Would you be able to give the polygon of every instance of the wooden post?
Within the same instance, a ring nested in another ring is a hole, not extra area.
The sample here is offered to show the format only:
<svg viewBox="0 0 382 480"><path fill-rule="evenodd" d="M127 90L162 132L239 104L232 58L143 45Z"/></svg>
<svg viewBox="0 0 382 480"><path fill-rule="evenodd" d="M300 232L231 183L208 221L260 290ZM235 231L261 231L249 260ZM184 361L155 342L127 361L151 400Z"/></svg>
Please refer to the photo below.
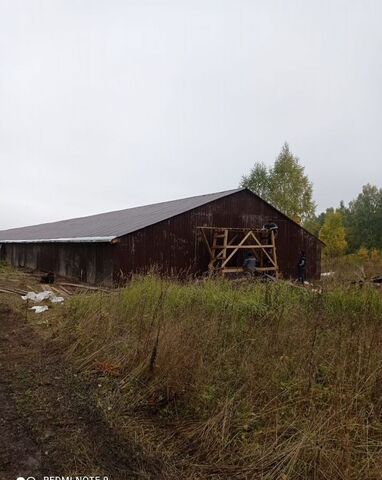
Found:
<svg viewBox="0 0 382 480"><path fill-rule="evenodd" d="M272 251L273 253L274 263L277 268L275 272L275 276L277 280L279 278L279 274L277 258L276 246L275 239L275 235L273 229L271 232L271 236L273 248Z"/></svg>
<svg viewBox="0 0 382 480"><path fill-rule="evenodd" d="M242 266L228 266L229 263L241 249L251 250L256 255L259 260L259 266L256 270L259 272L274 274L275 278L278 278L278 268L275 235L273 231L268 232L265 238L263 229L249 228L237 228L199 227L202 231L203 237L210 256L209 269L210 275L218 269L219 273L223 276L227 273L238 273L243 272ZM212 230L212 245L210 246L204 230ZM268 265L265 265L264 259L268 259ZM234 234L229 240L231 230ZM219 261L221 263L218 268Z"/></svg>
<svg viewBox="0 0 382 480"><path fill-rule="evenodd" d="M225 260L227 256L227 252L228 236L228 229L225 229L224 231L223 246L224 244L223 253L223 257Z"/></svg>

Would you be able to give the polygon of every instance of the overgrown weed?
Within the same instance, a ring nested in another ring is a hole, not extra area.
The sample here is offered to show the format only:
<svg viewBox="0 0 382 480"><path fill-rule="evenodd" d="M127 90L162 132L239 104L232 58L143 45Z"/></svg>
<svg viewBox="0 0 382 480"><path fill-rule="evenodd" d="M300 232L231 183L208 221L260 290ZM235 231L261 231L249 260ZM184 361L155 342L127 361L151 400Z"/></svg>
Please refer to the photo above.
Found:
<svg viewBox="0 0 382 480"><path fill-rule="evenodd" d="M105 379L99 400L111 422L127 432L142 418L139 436L154 451L159 442L172 472L188 469L187 478L336 479L381 479L382 460L382 295L372 287L324 287L321 294L280 282L273 284L237 283L221 280L208 280L195 283L182 283L153 276L137 277L124 289L110 295L103 294L75 296L68 303L61 335L67 346L67 355L80 371Z"/></svg>

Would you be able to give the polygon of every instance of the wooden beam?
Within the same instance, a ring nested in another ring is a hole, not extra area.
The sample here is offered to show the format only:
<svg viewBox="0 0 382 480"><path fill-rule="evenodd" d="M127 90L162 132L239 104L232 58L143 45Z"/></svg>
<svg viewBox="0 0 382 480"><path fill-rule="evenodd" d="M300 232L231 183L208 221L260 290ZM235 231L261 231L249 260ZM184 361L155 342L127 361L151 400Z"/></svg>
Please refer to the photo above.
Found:
<svg viewBox="0 0 382 480"><path fill-rule="evenodd" d="M224 248L231 249L236 249L234 248L241 249L258 249L269 248L273 248L273 246L271 245L264 245L260 244L252 245L244 244L246 245L228 245ZM223 246L222 247L223 249Z"/></svg>
<svg viewBox="0 0 382 480"><path fill-rule="evenodd" d="M224 267L223 269L225 273L229 273L242 272L244 271L243 267ZM256 272L277 271L276 267L256 267Z"/></svg>
<svg viewBox="0 0 382 480"><path fill-rule="evenodd" d="M244 244L244 243L251 234L251 231L249 231L244 237L239 244L231 253L227 258L222 264L221 267L223 268L238 250L238 246L239 247Z"/></svg>
<svg viewBox="0 0 382 480"><path fill-rule="evenodd" d="M237 239L237 233L228 243L226 248L235 248L231 246L232 242ZM222 249L215 257L216 260L223 259L222 254L222 252L223 254ZM220 248L223 248L223 246L220 246Z"/></svg>
<svg viewBox="0 0 382 480"><path fill-rule="evenodd" d="M243 232L253 231L260 232L269 232L266 230L261 228L243 227L245 228L235 227L217 227L201 226L197 226L196 228L208 230L221 231L219 232L226 230L230 231Z"/></svg>
<svg viewBox="0 0 382 480"><path fill-rule="evenodd" d="M202 236L208 250L210 257L209 268L210 272L219 271L224 275L226 273L243 272L243 267L227 267L227 265L237 252L243 250L247 250L251 251L260 264L255 271L260 272L275 272L275 278L278 278L278 270L276 249L275 236L274 231L267 231L263 229L247 228L239 228L203 227L198 227L202 232ZM213 238L212 245L210 245L206 235L206 231L213 231ZM264 266L264 258L268 259L270 266ZM229 231L235 232L233 238L229 239ZM237 243L237 237L243 234L243 238ZM256 233L261 233L261 241L257 237ZM224 239L222 243L218 242L220 238ZM248 244L248 239L255 240ZM266 240L262 234L267 233ZM267 243L261 243L264 239ZM217 266L218 261L222 264Z"/></svg>
<svg viewBox="0 0 382 480"><path fill-rule="evenodd" d="M260 243L256 236L252 233L254 232L250 232L250 233L255 240L261 248L266 256L267 256L270 262L276 267L278 267L277 266L274 261L270 256L268 253Z"/></svg>
<svg viewBox="0 0 382 480"><path fill-rule="evenodd" d="M224 243L223 254L223 258L226 258L227 254L228 234L228 230L225 230L224 235Z"/></svg>
<svg viewBox="0 0 382 480"><path fill-rule="evenodd" d="M271 236L273 248L273 253L275 264L278 267L277 254L275 240L275 234L273 230L271 232ZM278 279L278 268L276 270L276 279Z"/></svg>
<svg viewBox="0 0 382 480"><path fill-rule="evenodd" d="M207 247L209 253L211 258L212 258L212 252L208 241L206 235L203 228L202 230L201 228L203 238Z"/></svg>

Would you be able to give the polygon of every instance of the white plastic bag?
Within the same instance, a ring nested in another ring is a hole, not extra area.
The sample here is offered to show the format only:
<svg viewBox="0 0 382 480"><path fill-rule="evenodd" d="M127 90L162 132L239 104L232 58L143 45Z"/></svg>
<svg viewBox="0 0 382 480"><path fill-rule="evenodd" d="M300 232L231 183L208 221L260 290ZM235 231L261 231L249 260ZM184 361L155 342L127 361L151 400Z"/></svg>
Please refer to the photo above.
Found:
<svg viewBox="0 0 382 480"><path fill-rule="evenodd" d="M34 306L29 309L36 311L34 312L36 313L43 313L43 312L48 310L48 306Z"/></svg>

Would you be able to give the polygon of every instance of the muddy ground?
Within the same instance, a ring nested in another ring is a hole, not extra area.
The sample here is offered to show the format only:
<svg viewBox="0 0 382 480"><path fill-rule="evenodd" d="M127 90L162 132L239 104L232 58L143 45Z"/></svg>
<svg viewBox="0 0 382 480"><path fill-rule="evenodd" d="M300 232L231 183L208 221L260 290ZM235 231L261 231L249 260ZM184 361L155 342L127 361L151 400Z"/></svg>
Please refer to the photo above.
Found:
<svg viewBox="0 0 382 480"><path fill-rule="evenodd" d="M103 475L112 480L143 478L162 478L160 465L151 459L145 458L133 441L122 439L103 419L97 408L92 392L96 386L79 379L76 374L65 361L59 346L50 336L40 336L30 324L27 317L4 301L4 294L0 299L0 480L15 479L19 476L33 476L38 479L45 475Z"/></svg>

